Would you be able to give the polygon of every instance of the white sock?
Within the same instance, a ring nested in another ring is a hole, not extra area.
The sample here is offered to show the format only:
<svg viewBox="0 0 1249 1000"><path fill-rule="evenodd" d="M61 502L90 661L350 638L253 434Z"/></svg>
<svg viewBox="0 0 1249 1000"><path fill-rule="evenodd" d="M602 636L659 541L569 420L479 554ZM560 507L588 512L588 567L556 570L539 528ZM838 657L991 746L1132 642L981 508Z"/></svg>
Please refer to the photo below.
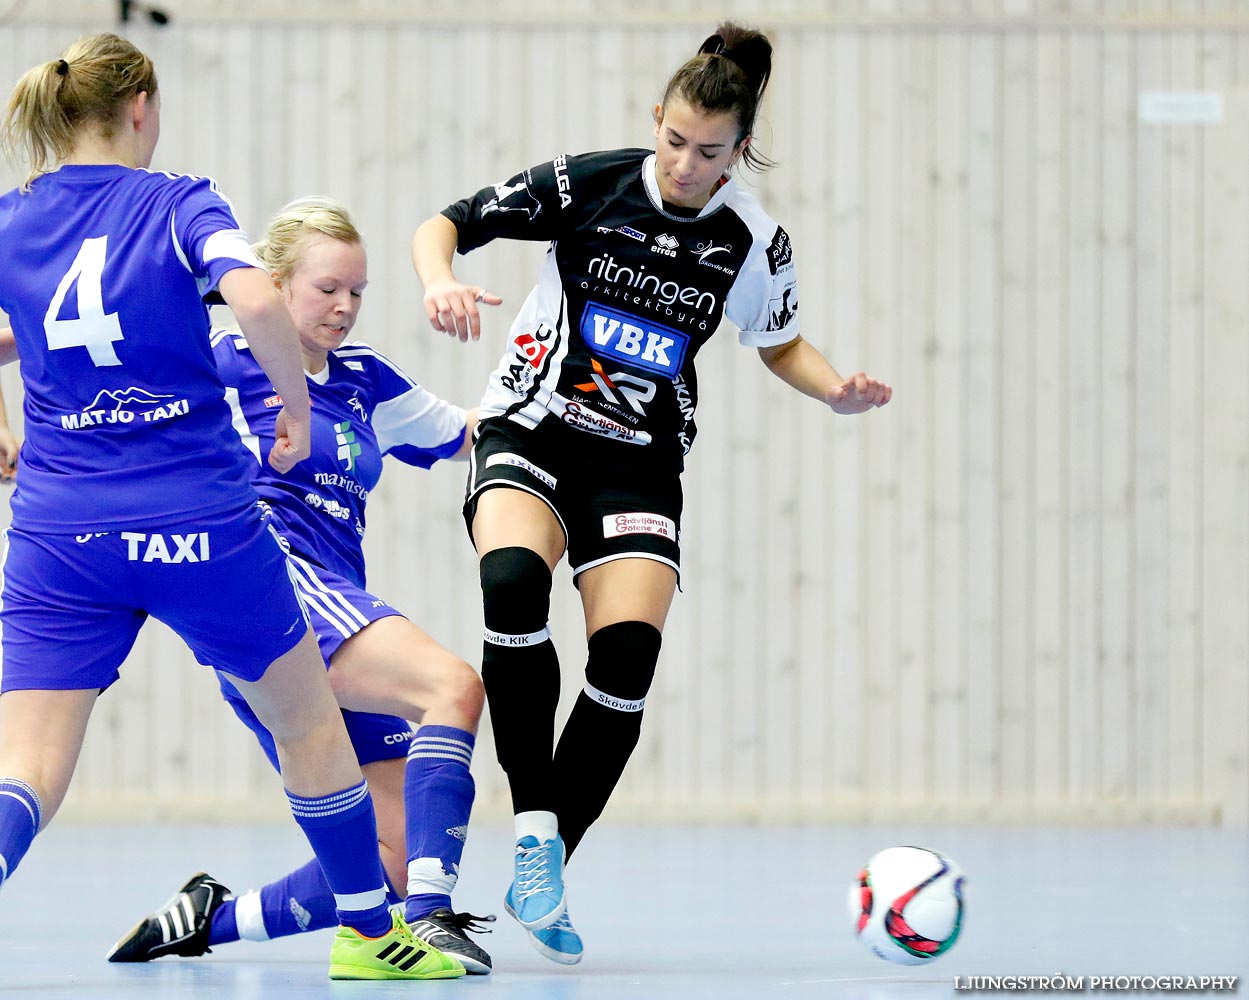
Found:
<svg viewBox="0 0 1249 1000"><path fill-rule="evenodd" d="M251 941L268 941L270 937L264 921L260 891L250 890L236 898L235 907L235 922L241 939Z"/></svg>
<svg viewBox="0 0 1249 1000"><path fill-rule="evenodd" d="M540 843L554 839L558 834L558 823L556 815L551 811L534 810L517 813L514 817L515 829L517 841L528 835L535 837Z"/></svg>

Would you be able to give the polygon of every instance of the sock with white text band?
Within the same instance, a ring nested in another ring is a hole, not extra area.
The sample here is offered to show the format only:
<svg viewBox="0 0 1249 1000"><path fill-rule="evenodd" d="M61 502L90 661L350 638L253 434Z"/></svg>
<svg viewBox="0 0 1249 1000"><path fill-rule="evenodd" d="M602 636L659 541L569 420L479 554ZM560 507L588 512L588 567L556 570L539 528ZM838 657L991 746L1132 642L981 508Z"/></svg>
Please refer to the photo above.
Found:
<svg viewBox="0 0 1249 1000"><path fill-rule="evenodd" d="M547 624L553 576L544 559L535 552L520 546L492 550L481 557L479 568L483 597L484 640L481 673L489 707L498 761L507 775L514 811L554 810L555 791L552 784L555 718L559 700L560 674L558 659Z"/></svg>
<svg viewBox="0 0 1249 1000"><path fill-rule="evenodd" d="M568 859L573 855L586 831L601 814L639 740L646 697L653 680L662 640L660 630L642 621L624 621L602 627L589 638L585 686L575 702L555 750L553 766L553 784L557 792L556 812Z"/></svg>

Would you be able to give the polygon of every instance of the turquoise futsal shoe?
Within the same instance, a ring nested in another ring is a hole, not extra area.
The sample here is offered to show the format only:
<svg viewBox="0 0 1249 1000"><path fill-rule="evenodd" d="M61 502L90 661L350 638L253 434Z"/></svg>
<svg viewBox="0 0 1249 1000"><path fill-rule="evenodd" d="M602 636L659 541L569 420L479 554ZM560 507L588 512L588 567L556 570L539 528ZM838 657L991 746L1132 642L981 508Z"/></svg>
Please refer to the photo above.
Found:
<svg viewBox="0 0 1249 1000"><path fill-rule="evenodd" d="M562 840L558 834L553 839L540 842L533 836L523 837L517 842L515 852L515 875L504 901L507 912L529 931L541 930L554 924L563 913L566 905L564 884L562 876L565 852Z"/></svg>
<svg viewBox="0 0 1249 1000"><path fill-rule="evenodd" d="M566 909L556 922L543 929L529 932L530 941L534 948L545 957L559 964L574 965L581 961L584 951L582 939L572 926Z"/></svg>

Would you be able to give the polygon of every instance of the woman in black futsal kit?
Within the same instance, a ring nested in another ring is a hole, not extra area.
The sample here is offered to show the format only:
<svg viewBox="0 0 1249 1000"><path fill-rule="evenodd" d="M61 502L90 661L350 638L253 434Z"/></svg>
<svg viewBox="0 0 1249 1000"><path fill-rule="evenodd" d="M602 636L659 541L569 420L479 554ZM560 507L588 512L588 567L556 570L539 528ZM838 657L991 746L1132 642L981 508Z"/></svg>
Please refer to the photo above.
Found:
<svg viewBox="0 0 1249 1000"><path fill-rule="evenodd" d="M757 169L771 165L750 148L752 129L771 68L771 44L756 31L724 23L672 77L654 110L656 150L628 149L558 157L456 203L420 226L412 245L431 325L464 341L480 335L478 303L499 304L500 298L454 278L451 258L500 237L551 242L539 279L512 326L508 346L483 398L464 515L480 558L485 630L483 673L500 763L508 775L516 823L515 878L504 902L542 954L565 965L580 961L583 943L568 919L563 864L604 807L635 745L679 571L680 475L695 433L695 355L726 315L770 370L793 387L845 415L887 404L892 388L862 373L844 379L799 333L797 288L789 236L729 174L739 161ZM552 569L566 551L583 603L589 647L585 686L555 746L553 729L561 676L547 626Z"/></svg>

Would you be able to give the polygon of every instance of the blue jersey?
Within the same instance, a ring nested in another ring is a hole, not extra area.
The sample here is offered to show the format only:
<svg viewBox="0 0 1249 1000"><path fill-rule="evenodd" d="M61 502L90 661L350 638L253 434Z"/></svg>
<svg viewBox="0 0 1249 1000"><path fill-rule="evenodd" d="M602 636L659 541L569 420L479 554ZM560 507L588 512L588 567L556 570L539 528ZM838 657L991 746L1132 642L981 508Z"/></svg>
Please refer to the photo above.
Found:
<svg viewBox="0 0 1249 1000"><path fill-rule="evenodd" d="M329 352L325 368L307 379L312 404L311 455L284 476L276 473L265 460L273 445L276 416L283 403L238 331L218 331L213 337L214 350L237 431L250 458L250 473L261 498L272 508L280 530L298 554L365 587L365 568L362 547L366 503L382 472L382 457L389 454L410 465L425 468L456 453L463 442L467 419L463 410L434 396L407 376L388 359L360 341Z"/></svg>
<svg viewBox="0 0 1249 1000"><path fill-rule="evenodd" d="M255 502L210 348L208 315L203 300L230 268L258 265L228 203L210 179L110 165L66 165L35 180L29 192L11 191L0 198L0 309L7 313L15 333L25 391L25 439L21 452L21 476L12 504L14 525L30 531L66 533L148 527L236 510Z"/></svg>

